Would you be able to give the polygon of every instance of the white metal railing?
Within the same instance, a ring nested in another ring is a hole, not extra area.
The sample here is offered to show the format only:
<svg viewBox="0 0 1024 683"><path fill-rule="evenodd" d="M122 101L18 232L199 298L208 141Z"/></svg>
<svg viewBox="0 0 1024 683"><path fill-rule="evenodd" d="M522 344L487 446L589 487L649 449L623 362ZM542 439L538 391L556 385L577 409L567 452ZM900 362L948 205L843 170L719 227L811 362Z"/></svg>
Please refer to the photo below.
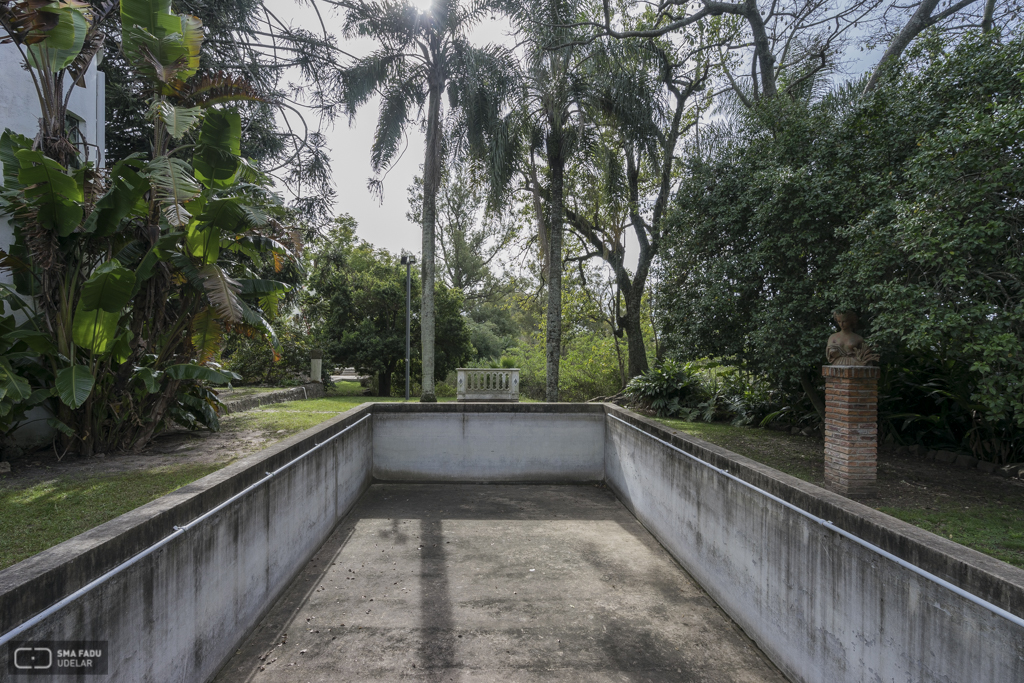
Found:
<svg viewBox="0 0 1024 683"><path fill-rule="evenodd" d="M519 402L519 369L490 369L458 368L457 373L457 401L506 401Z"/></svg>
<svg viewBox="0 0 1024 683"><path fill-rule="evenodd" d="M269 472L265 472L265 476L198 517L182 526L173 526L171 533L72 593L6 633L0 635L0 647L32 628L139 561L150 555L202 522L210 518L269 481L274 477L365 421L371 418L371 413L354 422L277 469Z"/></svg>
<svg viewBox="0 0 1024 683"><path fill-rule="evenodd" d="M834 532L860 546L944 588L969 601L1019 626L1024 627L1024 619L937 576L920 567L893 554L837 526L832 522L817 516L762 489L732 474L726 469L718 467L656 436L617 416L607 413L609 417L638 432L680 453L700 465L716 471L731 480Z"/></svg>

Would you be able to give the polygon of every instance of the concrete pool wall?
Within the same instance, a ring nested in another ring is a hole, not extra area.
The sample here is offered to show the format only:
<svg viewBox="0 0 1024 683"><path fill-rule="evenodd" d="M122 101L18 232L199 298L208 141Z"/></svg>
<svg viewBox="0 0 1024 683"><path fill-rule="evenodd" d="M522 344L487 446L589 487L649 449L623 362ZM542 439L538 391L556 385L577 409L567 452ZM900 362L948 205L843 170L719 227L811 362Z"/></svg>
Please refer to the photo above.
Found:
<svg viewBox="0 0 1024 683"><path fill-rule="evenodd" d="M809 513L1018 616L1024 614L1024 571L900 521L865 506L702 441L672 433L625 410L609 407L606 428L606 480L616 495L793 682L885 681L1024 682L1024 628L855 542L779 501Z"/></svg>
<svg viewBox="0 0 1024 683"><path fill-rule="evenodd" d="M350 412L211 475L0 572L0 632L6 632L171 534L176 537L17 637L14 641L105 641L110 655L109 675L86 678L133 683L199 682L210 679L300 570L371 482L372 422L369 408ZM0 649L0 681L10 672L11 643ZM348 427L344 435L315 449L316 445ZM218 506L252 486L250 490L219 510ZM287 467L291 460L312 449L310 455ZM32 681L49 679L36 674Z"/></svg>
<svg viewBox="0 0 1024 683"><path fill-rule="evenodd" d="M688 438L616 406L557 404L367 404L0 572L0 679L8 672L9 641L105 640L112 656L109 681L203 681L212 677L372 481L493 482L606 482L634 515L793 681L1024 681L1024 628L1011 620L1024 615L1024 572L814 486L697 439ZM1011 614L1009 619L900 564L905 561ZM89 590L89 583L134 557L134 563ZM892 560L862 545L864 541L892 554ZM33 624L11 638L12 630L27 622Z"/></svg>

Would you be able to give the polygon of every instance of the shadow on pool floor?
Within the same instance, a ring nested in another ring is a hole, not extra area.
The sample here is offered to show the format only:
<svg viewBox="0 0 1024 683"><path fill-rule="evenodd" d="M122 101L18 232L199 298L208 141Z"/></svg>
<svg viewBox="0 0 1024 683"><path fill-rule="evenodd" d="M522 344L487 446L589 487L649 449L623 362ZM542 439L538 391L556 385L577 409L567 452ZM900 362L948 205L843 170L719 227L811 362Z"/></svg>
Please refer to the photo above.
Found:
<svg viewBox="0 0 1024 683"><path fill-rule="evenodd" d="M367 491L214 680L220 683L247 681L556 681L706 681L710 683L782 681L787 680L604 486L375 484Z"/></svg>

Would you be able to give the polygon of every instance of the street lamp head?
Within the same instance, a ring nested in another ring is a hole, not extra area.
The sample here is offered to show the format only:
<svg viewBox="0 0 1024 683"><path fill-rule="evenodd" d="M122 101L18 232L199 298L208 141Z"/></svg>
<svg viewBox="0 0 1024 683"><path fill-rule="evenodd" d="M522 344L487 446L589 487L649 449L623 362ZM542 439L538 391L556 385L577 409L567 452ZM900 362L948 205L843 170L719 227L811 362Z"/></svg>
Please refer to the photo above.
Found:
<svg viewBox="0 0 1024 683"><path fill-rule="evenodd" d="M410 265L415 263L415 256L411 255L402 255L400 261L401 265Z"/></svg>

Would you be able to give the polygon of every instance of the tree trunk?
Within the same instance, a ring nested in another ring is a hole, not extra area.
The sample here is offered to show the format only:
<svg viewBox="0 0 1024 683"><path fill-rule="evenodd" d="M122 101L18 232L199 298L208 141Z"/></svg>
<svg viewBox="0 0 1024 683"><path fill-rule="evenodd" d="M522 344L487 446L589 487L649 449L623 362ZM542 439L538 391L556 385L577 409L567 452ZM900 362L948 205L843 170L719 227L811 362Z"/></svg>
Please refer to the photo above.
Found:
<svg viewBox="0 0 1024 683"><path fill-rule="evenodd" d="M807 375L802 374L800 378L801 385L809 400L823 422L826 417L826 408L825 403L817 389Z"/></svg>
<svg viewBox="0 0 1024 683"><path fill-rule="evenodd" d="M392 370L389 369L378 373L378 397L389 397L391 394L392 374Z"/></svg>
<svg viewBox="0 0 1024 683"><path fill-rule="evenodd" d="M777 88L775 74L775 58L771 51L771 45L762 16L755 0L745 0L743 13L751 30L755 49L755 62L760 71L761 94L767 99L774 98L777 93ZM755 95L758 81L755 75L754 81Z"/></svg>
<svg viewBox="0 0 1024 683"><path fill-rule="evenodd" d="M939 0L922 0L915 12L889 45L872 74L864 90L864 94L871 92L876 86L879 79L883 65L891 59L898 59L915 37L929 27L956 12L972 4L978 0L962 0L936 15L932 14L939 6ZM987 13L988 3L986 9L986 16L991 23L991 18Z"/></svg>
<svg viewBox="0 0 1024 683"><path fill-rule="evenodd" d="M440 103L442 86L439 78L433 77L430 82L424 168L424 189L422 219L421 337L422 379L421 402L436 402L434 383L434 367L435 315L434 300L436 199L440 177Z"/></svg>
<svg viewBox="0 0 1024 683"><path fill-rule="evenodd" d="M993 17L995 4L995 0L986 0L981 27L984 32L992 31L993 23Z"/></svg>
<svg viewBox="0 0 1024 683"><path fill-rule="evenodd" d="M649 367L646 355L646 350L642 332L641 319L641 298L644 290L643 283L639 285L632 287L630 293L626 298L626 312L621 321L627 338L628 358L628 377L632 378L647 372Z"/></svg>
<svg viewBox="0 0 1024 683"><path fill-rule="evenodd" d="M547 145L548 162L550 175L550 214L549 227L550 231L548 260L548 296L546 338L546 401L551 402L559 402L559 371L561 348L561 300L563 215L564 163L561 131L555 131L548 136Z"/></svg>

